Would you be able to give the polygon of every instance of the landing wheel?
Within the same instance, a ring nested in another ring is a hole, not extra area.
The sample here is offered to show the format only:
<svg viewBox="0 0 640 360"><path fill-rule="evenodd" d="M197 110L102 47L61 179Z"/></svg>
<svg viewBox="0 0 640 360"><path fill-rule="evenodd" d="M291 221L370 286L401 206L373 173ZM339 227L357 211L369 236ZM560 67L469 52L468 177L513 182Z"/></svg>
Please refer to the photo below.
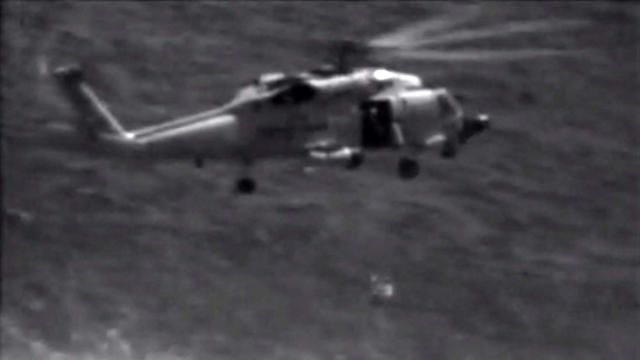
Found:
<svg viewBox="0 0 640 360"><path fill-rule="evenodd" d="M446 140L448 141L445 141L441 150L441 156L444 158L450 159L454 158L457 154L458 150L458 144L457 142L450 139Z"/></svg>
<svg viewBox="0 0 640 360"><path fill-rule="evenodd" d="M354 154L350 156L349 160L346 166L346 168L350 170L354 170L358 168L363 164L364 160L364 154L360 153L354 153Z"/></svg>
<svg viewBox="0 0 640 360"><path fill-rule="evenodd" d="M245 194L250 194L254 192L256 188L256 181L251 178L246 177L244 178L240 178L236 183L236 190L238 193Z"/></svg>
<svg viewBox="0 0 640 360"><path fill-rule="evenodd" d="M398 169L397 167L399 177L403 179L413 179L419 174L420 170L419 163L414 159L406 157L401 157L398 163Z"/></svg>

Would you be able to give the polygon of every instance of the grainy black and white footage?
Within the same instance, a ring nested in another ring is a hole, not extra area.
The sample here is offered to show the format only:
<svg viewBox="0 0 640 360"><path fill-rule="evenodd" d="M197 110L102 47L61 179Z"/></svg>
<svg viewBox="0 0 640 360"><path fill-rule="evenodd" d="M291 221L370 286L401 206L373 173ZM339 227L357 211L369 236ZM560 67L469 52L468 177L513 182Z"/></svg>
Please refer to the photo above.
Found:
<svg viewBox="0 0 640 360"><path fill-rule="evenodd" d="M47 2L8 1L2 3L2 178L3 189L1 359L634 359L640 358L640 295L639 6L632 2L262 2ZM357 171L322 166L306 172L299 160L260 161L252 169L261 186L252 195L238 195L231 190L239 168L236 164L210 161L200 170L190 161L143 162L68 150L38 139L51 123L68 123L75 115L50 80L51 68L71 61L82 65L94 88L128 129L211 108L230 99L240 86L264 72L298 72L326 62L326 43L343 38L401 42L417 26L433 35L418 42L433 45L432 59L417 50L381 65L421 76L427 86L445 87L464 97L464 109L492 114L492 128L476 138L453 160L429 155L419 157L422 173L409 182L394 173L398 154L392 150L373 153ZM577 52L575 56L520 56L481 59L485 51L515 47L524 55L543 47ZM547 33L541 23L562 18L580 25Z"/></svg>

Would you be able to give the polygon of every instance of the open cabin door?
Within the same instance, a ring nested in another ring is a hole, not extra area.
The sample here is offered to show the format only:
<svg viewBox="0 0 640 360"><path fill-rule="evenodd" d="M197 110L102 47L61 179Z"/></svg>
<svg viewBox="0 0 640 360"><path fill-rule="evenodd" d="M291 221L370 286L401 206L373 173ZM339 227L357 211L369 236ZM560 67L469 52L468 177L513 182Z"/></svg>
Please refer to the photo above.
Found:
<svg viewBox="0 0 640 360"><path fill-rule="evenodd" d="M371 100L360 103L361 121L361 144L363 148L375 149L389 147L392 145L392 109L389 101L381 100Z"/></svg>

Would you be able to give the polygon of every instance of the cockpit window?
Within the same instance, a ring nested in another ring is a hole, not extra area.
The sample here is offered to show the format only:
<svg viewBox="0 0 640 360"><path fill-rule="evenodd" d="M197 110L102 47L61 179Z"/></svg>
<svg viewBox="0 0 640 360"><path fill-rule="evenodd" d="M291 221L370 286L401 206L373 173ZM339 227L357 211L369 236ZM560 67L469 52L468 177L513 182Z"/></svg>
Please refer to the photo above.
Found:
<svg viewBox="0 0 640 360"><path fill-rule="evenodd" d="M272 103L276 105L297 104L303 103L308 101L314 98L316 94L316 89L308 84L303 82L296 82L296 83L289 85L278 92L272 99Z"/></svg>

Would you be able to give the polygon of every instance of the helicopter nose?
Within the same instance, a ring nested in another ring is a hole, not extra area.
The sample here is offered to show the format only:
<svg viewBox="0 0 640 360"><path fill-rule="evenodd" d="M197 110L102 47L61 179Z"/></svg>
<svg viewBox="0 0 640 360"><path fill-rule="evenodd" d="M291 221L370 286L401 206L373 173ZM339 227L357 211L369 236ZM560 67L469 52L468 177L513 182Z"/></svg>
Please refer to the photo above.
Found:
<svg viewBox="0 0 640 360"><path fill-rule="evenodd" d="M463 120L463 126L459 134L459 139L461 143L465 143L469 139L474 136L490 128L490 124L491 124L489 115L485 114L478 114L478 115L467 118Z"/></svg>
<svg viewBox="0 0 640 360"><path fill-rule="evenodd" d="M475 120L478 124L478 125L482 130L490 128L491 125L490 116L487 114L482 113L477 115Z"/></svg>

